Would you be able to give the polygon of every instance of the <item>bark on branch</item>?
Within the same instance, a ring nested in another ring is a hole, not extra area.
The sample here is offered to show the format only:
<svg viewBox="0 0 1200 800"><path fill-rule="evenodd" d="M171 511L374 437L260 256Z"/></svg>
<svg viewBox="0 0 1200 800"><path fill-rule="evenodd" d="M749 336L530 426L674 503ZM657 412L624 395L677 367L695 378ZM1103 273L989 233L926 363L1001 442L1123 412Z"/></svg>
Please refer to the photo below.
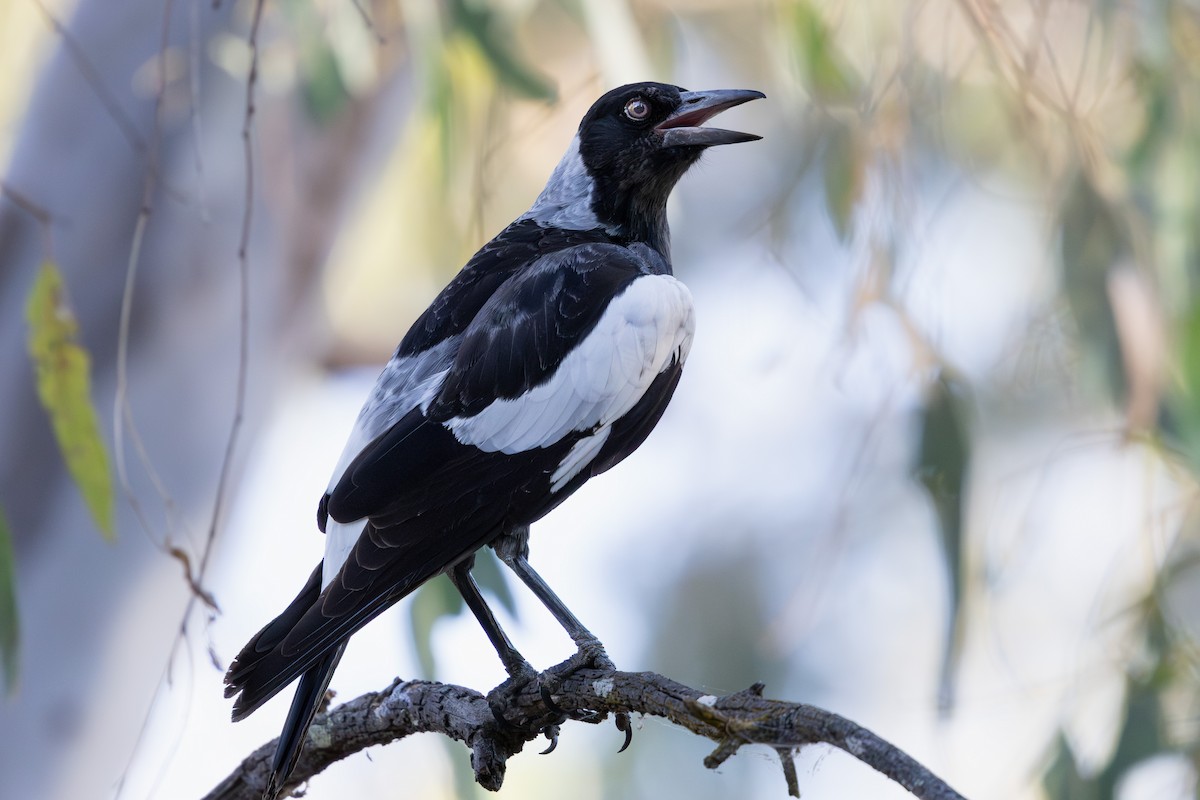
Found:
<svg viewBox="0 0 1200 800"><path fill-rule="evenodd" d="M824 742L840 749L882 773L922 800L961 800L965 799L913 758L861 726L825 710L806 705L762 698L762 684L723 697L710 696L657 674L583 669L564 679L551 698L565 713L596 723L617 712L658 716L717 743L717 747L704 761L705 767L716 768L745 744L762 744L779 753L790 795L799 796L793 757L802 746ZM498 790L503 782L507 760L562 719L544 701L534 684L503 693L506 724L498 722L483 694L463 687L420 680L396 681L384 691L366 694L316 717L305 750L285 789L294 789L338 760L373 745L386 744L414 733L437 732L465 743L470 750L476 781L487 790ZM251 754L203 800L258 800L265 785L275 744L271 741Z"/></svg>

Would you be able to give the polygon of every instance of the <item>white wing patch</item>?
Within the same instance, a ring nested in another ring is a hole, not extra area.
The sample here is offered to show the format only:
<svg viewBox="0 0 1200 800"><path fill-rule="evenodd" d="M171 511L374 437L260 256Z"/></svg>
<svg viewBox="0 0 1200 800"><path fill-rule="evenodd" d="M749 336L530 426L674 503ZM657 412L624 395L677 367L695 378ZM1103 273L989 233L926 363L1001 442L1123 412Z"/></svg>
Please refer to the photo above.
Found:
<svg viewBox="0 0 1200 800"><path fill-rule="evenodd" d="M474 416L452 418L445 423L459 441L485 451L512 454L555 444L571 432L594 430L594 434L575 445L552 477L552 490L557 490L594 458L607 437L609 426L633 408L656 378L676 357L682 363L687 357L694 330L694 315L690 291L670 275L648 275L637 278L611 302L592 331L566 356L550 380L513 399L496 400Z"/></svg>
<svg viewBox="0 0 1200 800"><path fill-rule="evenodd" d="M612 427L603 427L597 433L579 440L571 449L552 475L550 488L552 493L557 492L597 456L603 445L607 440Z"/></svg>

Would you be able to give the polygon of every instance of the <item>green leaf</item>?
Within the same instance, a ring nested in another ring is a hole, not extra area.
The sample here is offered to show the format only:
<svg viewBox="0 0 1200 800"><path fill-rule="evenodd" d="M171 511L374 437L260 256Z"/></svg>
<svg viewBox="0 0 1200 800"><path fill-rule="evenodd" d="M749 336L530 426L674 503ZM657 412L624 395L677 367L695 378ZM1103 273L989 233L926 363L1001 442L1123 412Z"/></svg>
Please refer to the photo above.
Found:
<svg viewBox="0 0 1200 800"><path fill-rule="evenodd" d="M480 587L493 596L510 615L516 616L515 601L504 575L500 568L500 563L491 548L484 548L476 552L474 567L472 573Z"/></svg>
<svg viewBox="0 0 1200 800"><path fill-rule="evenodd" d="M18 675L19 622L16 603L15 566L15 557L10 534L3 512L0 510L0 669L3 673L5 694L11 696L16 690Z"/></svg>
<svg viewBox="0 0 1200 800"><path fill-rule="evenodd" d="M803 82L815 101L821 104L847 104L853 102L859 93L860 80L835 46L832 33L821 14L807 2L795 2L789 8L792 30L796 40L795 51L799 60L798 66Z"/></svg>
<svg viewBox="0 0 1200 800"><path fill-rule="evenodd" d="M37 393L50 418L52 427L69 472L79 489L97 526L107 540L114 541L114 494L109 463L100 432L97 415L90 399L89 356L77 342L78 325L66 301L62 276L53 263L44 262L27 301L27 318L29 326L29 351L35 369Z"/></svg>
<svg viewBox="0 0 1200 800"><path fill-rule="evenodd" d="M920 451L913 473L923 483L936 510L951 591L950 617L945 639L939 691L939 704L944 711L952 707L954 685L964 637L964 603L966 572L964 540L964 488L970 460L970 435L967 410L968 389L965 384L944 370L935 385L922 413Z"/></svg>
<svg viewBox="0 0 1200 800"><path fill-rule="evenodd" d="M833 131L825 154L823 177L827 211L839 237L843 242L847 241L853 229L853 211L861 197L864 185L866 155L861 140L848 125L837 125Z"/></svg>
<svg viewBox="0 0 1200 800"><path fill-rule="evenodd" d="M410 630L423 674L431 679L436 673L436 661L432 650L431 639L432 630L437 621L444 617L457 615L462 610L464 603L460 595L449 579L434 579L421 586L415 594L410 608L411 620Z"/></svg>
<svg viewBox="0 0 1200 800"><path fill-rule="evenodd" d="M1122 405L1128 394L1128 384L1122 360L1115 317L1108 294L1108 275L1113 266L1129 257L1130 249L1125 229L1110 205L1094 188L1084 176L1079 176L1064 201L1061 211L1062 241L1061 245L1064 292L1078 331L1078 341L1091 373L1102 377L1104 386L1115 403Z"/></svg>
<svg viewBox="0 0 1200 800"><path fill-rule="evenodd" d="M333 50L322 43L317 43L304 51L301 63L303 77L302 92L306 108L310 116L319 123L325 124L330 122L347 106L350 96Z"/></svg>
<svg viewBox="0 0 1200 800"><path fill-rule="evenodd" d="M1194 470L1200 470L1200 301L1192 307L1184 320L1177 338L1178 344L1177 367L1175 373L1177 380L1169 397L1170 423L1168 432L1178 438L1185 455Z"/></svg>
<svg viewBox="0 0 1200 800"><path fill-rule="evenodd" d="M514 38L487 4L465 0L451 0L447 5L454 28L474 41L492 68L498 81L524 97L551 102L556 99L557 94L553 84L545 77L523 62L514 52L512 45Z"/></svg>
<svg viewBox="0 0 1200 800"><path fill-rule="evenodd" d="M280 4L291 28L291 33L296 45L296 63L300 77L299 87L305 108L311 119L320 124L330 123L346 106L351 96L344 79L338 57L327 31L328 20L309 3L298 0L289 0Z"/></svg>
<svg viewBox="0 0 1200 800"><path fill-rule="evenodd" d="M1123 775L1139 763L1162 753L1171 752L1173 748L1162 736L1164 721L1159 696L1152 684L1131 678L1128 686L1124 716L1117 744L1110 760L1098 773L1086 777L1082 775L1075 758L1064 736L1060 735L1054 761L1043 777L1043 783L1047 796L1072 800L1106 800L1117 796L1116 790Z"/></svg>

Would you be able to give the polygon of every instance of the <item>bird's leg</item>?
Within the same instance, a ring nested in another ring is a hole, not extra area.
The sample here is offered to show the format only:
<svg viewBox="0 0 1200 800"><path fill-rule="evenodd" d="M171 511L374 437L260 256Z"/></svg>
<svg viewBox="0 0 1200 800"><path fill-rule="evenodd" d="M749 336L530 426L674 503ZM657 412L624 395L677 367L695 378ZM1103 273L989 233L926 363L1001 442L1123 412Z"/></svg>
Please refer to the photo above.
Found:
<svg viewBox="0 0 1200 800"><path fill-rule="evenodd" d="M543 700L551 710L562 712L553 701L553 692L563 679L579 669L588 667L615 670L615 667L598 638L588 630L557 596L528 562L528 526L523 526L510 531L491 544L501 561L510 568L546 607L571 637L578 649L575 655L563 662L546 670L540 677L540 688ZM631 733L628 715L620 712L617 716L618 729ZM584 714L574 716L581 721L599 722L604 714Z"/></svg>
<svg viewBox="0 0 1200 800"><path fill-rule="evenodd" d="M522 526L509 530L491 544L502 562L511 569L546 607L576 643L578 650L574 656L542 673L540 677L540 690L544 702L550 710L566 715L553 700L553 690L568 676L579 669L588 667L615 670L615 667L598 638L588 630L557 596L527 561L529 526ZM619 752L628 748L632 738L632 724L627 712L622 711L615 714L616 727L625 734L625 740ZM576 720L597 723L603 720L604 713L584 712L573 716ZM548 751L553 749L554 739Z"/></svg>
<svg viewBox="0 0 1200 800"><path fill-rule="evenodd" d="M471 557L457 564L448 571L447 575L473 613L496 650L509 678L489 693L487 699L493 715L503 726L514 727L503 715L504 699L517 690L537 679L538 674L517 650L499 624L483 597L478 586L470 572L475 560Z"/></svg>
<svg viewBox="0 0 1200 800"><path fill-rule="evenodd" d="M491 545L503 563L510 568L546 607L570 636L578 647L576 656L551 670L568 674L576 669L587 667L606 669L615 669L599 639L587 629L557 596L527 561L528 549L528 525L510 530Z"/></svg>
<svg viewBox="0 0 1200 800"><path fill-rule="evenodd" d="M473 556L457 564L449 570L447 574L490 640L510 678L515 678L534 674L533 668L516 649L507 635L497 621L470 572L474 563Z"/></svg>

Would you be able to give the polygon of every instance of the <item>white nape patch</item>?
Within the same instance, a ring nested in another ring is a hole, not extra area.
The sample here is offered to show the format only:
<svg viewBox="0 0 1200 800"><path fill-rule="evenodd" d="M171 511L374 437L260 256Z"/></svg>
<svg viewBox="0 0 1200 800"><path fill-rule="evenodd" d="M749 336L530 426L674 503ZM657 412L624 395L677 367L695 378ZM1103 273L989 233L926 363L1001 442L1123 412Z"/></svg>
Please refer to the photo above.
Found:
<svg viewBox="0 0 1200 800"><path fill-rule="evenodd" d="M597 433L579 440L571 449L552 475L550 489L552 493L556 493L596 457L611 432L611 427L603 427Z"/></svg>
<svg viewBox="0 0 1200 800"><path fill-rule="evenodd" d="M657 376L675 360L686 361L694 331L694 313L690 291L671 275L647 275L636 278L622 293L612 299L593 330L568 353L550 379L516 398L496 400L474 416L453 418L445 423L460 442L488 452L516 453L551 446L571 432L596 430L591 440L635 406ZM587 465L581 450L576 470Z"/></svg>
<svg viewBox="0 0 1200 800"><path fill-rule="evenodd" d="M605 698L613 691L615 684L613 678L604 678L593 681L592 686L594 692L597 697Z"/></svg>
<svg viewBox="0 0 1200 800"><path fill-rule="evenodd" d="M327 587L345 562L365 527L365 519L347 523L338 523L330 517L327 522L325 547L322 571L322 588Z"/></svg>
<svg viewBox="0 0 1200 800"><path fill-rule="evenodd" d="M604 227L592 209L594 181L588 172L581 155L579 138L576 134L565 154L550 176L545 187L531 208L519 219L531 219L544 226L578 230L589 230Z"/></svg>
<svg viewBox="0 0 1200 800"><path fill-rule="evenodd" d="M714 707L718 697L711 695L703 695L695 700L699 704L708 707Z"/></svg>

